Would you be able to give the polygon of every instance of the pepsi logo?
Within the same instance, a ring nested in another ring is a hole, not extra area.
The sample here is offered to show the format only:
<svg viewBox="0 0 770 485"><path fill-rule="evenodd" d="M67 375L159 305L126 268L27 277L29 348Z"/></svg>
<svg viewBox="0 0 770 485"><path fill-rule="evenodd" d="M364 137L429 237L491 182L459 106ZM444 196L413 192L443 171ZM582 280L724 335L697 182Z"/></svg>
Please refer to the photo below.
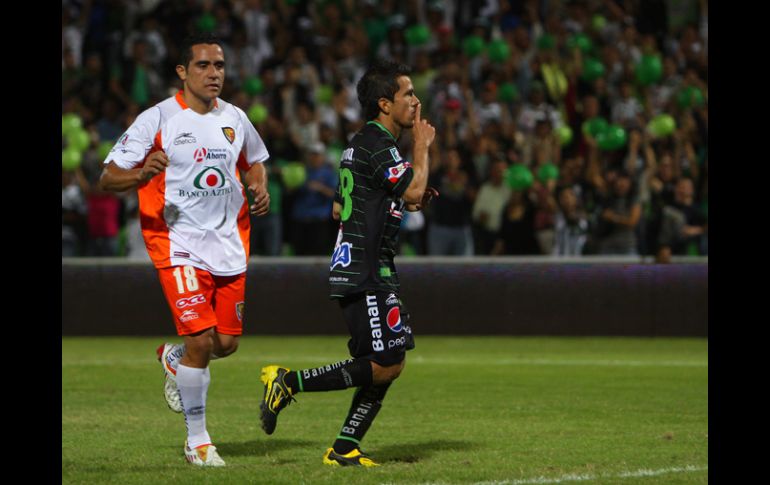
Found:
<svg viewBox="0 0 770 485"><path fill-rule="evenodd" d="M394 332L401 332L403 328L401 322L400 310L398 306L391 308L387 315L386 321L390 329Z"/></svg>

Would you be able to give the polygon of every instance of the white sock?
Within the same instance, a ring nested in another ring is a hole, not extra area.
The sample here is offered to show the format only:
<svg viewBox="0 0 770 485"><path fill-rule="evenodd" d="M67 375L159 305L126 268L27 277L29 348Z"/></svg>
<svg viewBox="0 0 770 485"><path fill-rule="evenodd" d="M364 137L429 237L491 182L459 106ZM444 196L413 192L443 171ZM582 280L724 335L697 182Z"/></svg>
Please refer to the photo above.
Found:
<svg viewBox="0 0 770 485"><path fill-rule="evenodd" d="M179 363L186 350L186 344L174 344L173 349L168 355L168 363L174 373L176 373ZM222 358L212 352L210 359L212 360L216 360Z"/></svg>
<svg viewBox="0 0 770 485"><path fill-rule="evenodd" d="M191 449L206 444L210 444L211 440L206 428L206 421L205 414L207 393L210 381L210 375L208 367L204 369L194 368L178 364L176 379L181 398L187 427L188 445Z"/></svg>

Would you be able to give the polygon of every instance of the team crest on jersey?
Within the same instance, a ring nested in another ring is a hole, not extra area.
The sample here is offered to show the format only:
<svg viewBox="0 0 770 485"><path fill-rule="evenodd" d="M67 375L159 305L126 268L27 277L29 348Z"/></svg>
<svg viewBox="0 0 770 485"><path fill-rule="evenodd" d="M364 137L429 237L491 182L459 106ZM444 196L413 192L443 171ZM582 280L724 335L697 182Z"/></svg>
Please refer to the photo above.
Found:
<svg viewBox="0 0 770 485"><path fill-rule="evenodd" d="M235 137L235 131L233 128L229 127L222 127L222 131L224 135L230 144L234 143Z"/></svg>
<svg viewBox="0 0 770 485"><path fill-rule="evenodd" d="M242 302L237 302L235 305L236 314L239 321L243 321L243 314L245 306L245 302L241 301Z"/></svg>
<svg viewBox="0 0 770 485"><path fill-rule="evenodd" d="M399 306L391 308L387 315L386 321L390 329L395 332L402 332L402 325Z"/></svg>
<svg viewBox="0 0 770 485"><path fill-rule="evenodd" d="M352 244L347 242L343 242L336 247L332 256L330 270L332 270L338 265L345 267L349 266L352 261L351 254Z"/></svg>
<svg viewBox="0 0 770 485"><path fill-rule="evenodd" d="M196 176L193 183L196 188L203 190L205 189L220 188L225 185L225 177L221 170L215 167L207 167Z"/></svg>
<svg viewBox="0 0 770 485"><path fill-rule="evenodd" d="M401 177L405 173L407 169L411 167L411 163L407 162L403 162L399 164L388 169L386 177L390 182L395 184Z"/></svg>

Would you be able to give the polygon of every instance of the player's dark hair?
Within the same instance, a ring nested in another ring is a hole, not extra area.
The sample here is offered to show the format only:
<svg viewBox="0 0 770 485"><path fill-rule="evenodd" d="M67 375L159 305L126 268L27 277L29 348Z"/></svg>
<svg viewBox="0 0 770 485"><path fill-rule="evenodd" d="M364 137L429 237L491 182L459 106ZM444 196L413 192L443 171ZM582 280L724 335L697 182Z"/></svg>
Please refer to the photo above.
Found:
<svg viewBox="0 0 770 485"><path fill-rule="evenodd" d="M193 57L192 46L200 44L215 44L224 50L222 40L214 34L208 33L196 33L185 38L182 42L178 65L181 65L187 68L189 63Z"/></svg>
<svg viewBox="0 0 770 485"><path fill-rule="evenodd" d="M398 79L401 76L408 76L411 72L411 67L389 60L378 60L372 65L368 69L357 84L357 95L363 111L363 118L368 121L376 118L380 112L378 102L380 98L385 98L393 102L395 94L399 90Z"/></svg>

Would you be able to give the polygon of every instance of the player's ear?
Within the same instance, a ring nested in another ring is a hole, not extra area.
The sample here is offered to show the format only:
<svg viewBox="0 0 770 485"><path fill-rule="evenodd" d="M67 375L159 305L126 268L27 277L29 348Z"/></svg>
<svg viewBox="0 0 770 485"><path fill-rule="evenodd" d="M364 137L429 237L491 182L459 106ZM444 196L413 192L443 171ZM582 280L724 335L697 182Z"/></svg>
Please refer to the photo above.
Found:
<svg viewBox="0 0 770 485"><path fill-rule="evenodd" d="M380 109L380 111L384 113L386 115L390 115L391 101L386 98L383 97L378 100L378 105Z"/></svg>
<svg viewBox="0 0 770 485"><path fill-rule="evenodd" d="M176 72L179 77L182 81L186 80L187 73L186 72L186 68L180 64L176 66Z"/></svg>

